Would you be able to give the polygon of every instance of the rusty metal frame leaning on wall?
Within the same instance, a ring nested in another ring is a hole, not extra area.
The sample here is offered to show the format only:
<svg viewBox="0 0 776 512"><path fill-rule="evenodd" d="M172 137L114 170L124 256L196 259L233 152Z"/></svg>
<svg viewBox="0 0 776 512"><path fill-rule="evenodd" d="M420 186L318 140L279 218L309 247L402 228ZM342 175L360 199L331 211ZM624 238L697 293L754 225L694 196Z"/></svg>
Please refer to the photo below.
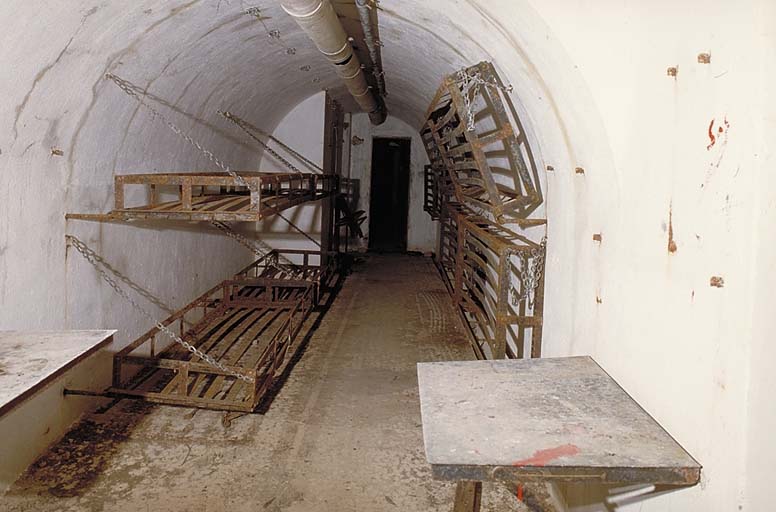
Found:
<svg viewBox="0 0 776 512"><path fill-rule="evenodd" d="M542 273L531 301L524 299L513 301L512 292L522 298L524 281L514 282L514 276L525 270L515 265L516 256L522 255L523 261L528 261L540 245L455 203L447 203L441 218L441 234L437 262L478 359L540 357L543 320L543 304L544 282Z"/></svg>
<svg viewBox="0 0 776 512"><path fill-rule="evenodd" d="M445 77L427 113L427 119L421 133L430 161L424 172L424 210L440 224L439 246L435 259L477 357L481 358L505 358L540 357L543 317L545 247L525 230L547 224L543 218L529 218L544 201L533 157L517 115L504 86L491 63L483 62ZM504 223L516 226L520 233L506 227ZM494 163L508 163L508 168L497 167ZM532 272L534 281L525 279Z"/></svg>
<svg viewBox="0 0 776 512"><path fill-rule="evenodd" d="M477 65L447 76L432 101L421 133L432 167L436 169L447 169L452 180L458 201L488 213L498 222L513 222L518 219L526 219L542 204L543 198L537 168L520 121L503 84L491 62L482 62Z"/></svg>

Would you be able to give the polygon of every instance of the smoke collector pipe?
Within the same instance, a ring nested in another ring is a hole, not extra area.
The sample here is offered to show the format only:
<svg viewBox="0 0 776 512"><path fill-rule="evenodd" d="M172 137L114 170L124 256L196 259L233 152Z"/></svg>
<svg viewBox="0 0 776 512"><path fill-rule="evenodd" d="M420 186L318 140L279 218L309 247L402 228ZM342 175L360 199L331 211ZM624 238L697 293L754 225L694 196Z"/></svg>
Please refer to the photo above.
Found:
<svg viewBox="0 0 776 512"><path fill-rule="evenodd" d="M281 5L285 12L292 16L320 51L335 67L337 73L344 82L348 90L363 111L367 112L373 124L378 125L385 121L386 115L386 109L381 97L369 87L359 59L353 50L346 34L329 0L283 0Z"/></svg>

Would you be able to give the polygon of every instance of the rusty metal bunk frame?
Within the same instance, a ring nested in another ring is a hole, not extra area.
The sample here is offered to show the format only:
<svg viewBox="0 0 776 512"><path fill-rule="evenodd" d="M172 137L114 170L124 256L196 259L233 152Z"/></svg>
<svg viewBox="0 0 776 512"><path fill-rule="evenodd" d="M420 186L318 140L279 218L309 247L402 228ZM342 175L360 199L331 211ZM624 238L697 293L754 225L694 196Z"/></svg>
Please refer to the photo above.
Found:
<svg viewBox="0 0 776 512"><path fill-rule="evenodd" d="M520 120L502 82L491 63L483 62L455 74L446 76L430 105L421 134L433 169L448 169L452 180L457 201L492 215L499 222L525 219L542 204L543 198L537 169Z"/></svg>
<svg viewBox="0 0 776 512"><path fill-rule="evenodd" d="M481 359L540 357L543 321L544 274L540 273L535 290L529 290L534 300L528 300L524 277L528 265L540 265L544 257L544 247L519 234L476 214L464 206L449 202L444 208L440 222L439 248L436 261L477 357Z"/></svg>
<svg viewBox="0 0 776 512"><path fill-rule="evenodd" d="M445 169L440 169L427 165L424 168L424 181L425 185L424 198L424 210L430 215L433 220L438 220L441 216L444 205L450 202L457 202L452 181Z"/></svg>
<svg viewBox="0 0 776 512"><path fill-rule="evenodd" d="M105 394L116 397L140 398L151 402L228 411L253 412L293 357L296 340L333 276L335 267L334 258L323 259L321 251L289 250L273 250L229 279L212 288L162 322L166 326L177 330L182 338L226 366L228 370L248 377L247 382L201 361L179 345L165 338L156 326L132 342L114 356L113 383ZM301 259L300 264L278 266L281 254L287 258ZM320 260L321 264L313 266L312 259ZM133 372L127 368L141 368Z"/></svg>
<svg viewBox="0 0 776 512"><path fill-rule="evenodd" d="M196 173L162 173L118 175L114 177L114 209L108 214L68 214L67 218L74 219L107 221L116 220L155 219L197 221L244 221L255 222L302 203L314 201L333 194L337 191L337 176L306 173L279 173L243 172L239 174L248 186L241 186L233 176L217 172ZM132 185L140 185L146 188L145 203L137 206L127 206L129 194L125 188ZM162 199L166 187L178 196L174 199Z"/></svg>
<svg viewBox="0 0 776 512"><path fill-rule="evenodd" d="M483 62L445 77L429 108L421 133L430 161L424 172L424 210L439 223L438 249L435 259L477 357L483 359L540 357L543 319L544 269L545 247L529 229L546 225L545 218L532 218L543 201L537 168L522 126L504 85L491 62ZM505 225L515 226L519 233Z"/></svg>

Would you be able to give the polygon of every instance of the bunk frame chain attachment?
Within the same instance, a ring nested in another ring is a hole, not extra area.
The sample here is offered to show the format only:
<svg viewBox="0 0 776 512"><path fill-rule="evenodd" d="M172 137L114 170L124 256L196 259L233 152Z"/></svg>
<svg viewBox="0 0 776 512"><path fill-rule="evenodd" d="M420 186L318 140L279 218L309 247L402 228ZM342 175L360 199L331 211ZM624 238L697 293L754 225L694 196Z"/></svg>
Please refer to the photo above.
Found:
<svg viewBox="0 0 776 512"><path fill-rule="evenodd" d="M511 290L512 294L512 302L513 306L517 306L521 301L525 301L530 309L534 308L535 293L541 279L543 272L545 260L547 240L546 235L542 239L538 248L531 249L530 253L530 257L524 253L520 253L519 257L521 262L521 267L522 271L520 276L521 286L521 291L519 294L513 285Z"/></svg>
<svg viewBox="0 0 776 512"><path fill-rule="evenodd" d="M227 223L218 221L212 221L211 224L226 235L252 251L256 255L260 257L266 257L273 249L268 245L259 239L250 240L230 227ZM289 269L283 267L283 265L293 266L295 264L278 252L278 260L282 260L282 265L273 263L270 259L267 264L271 266L284 273L289 273Z"/></svg>
<svg viewBox="0 0 776 512"><path fill-rule="evenodd" d="M211 161L215 165L235 179L239 185L247 188L252 192L257 192L252 184L246 182L244 178L219 159L211 152L185 133L150 104L146 103L137 91L135 86L129 82L111 73L107 73L105 77L111 80L124 92L150 111L154 116L159 118L165 124L177 135L185 141L197 149Z"/></svg>
<svg viewBox="0 0 776 512"><path fill-rule="evenodd" d="M324 173L323 169L303 155L272 135L260 129L251 123L241 118L232 112L219 110L218 113L226 119L238 127L251 138L257 142L274 157L280 161L290 169L295 172L301 173L302 171L276 152L257 136L254 134L257 133L273 141L290 154L294 156L312 170L318 173Z"/></svg>
<svg viewBox="0 0 776 512"><path fill-rule="evenodd" d="M132 298L102 267L104 259L76 237L72 235L65 235L68 241L95 269L106 283L120 296L124 299L137 311L154 323L155 327L187 350L210 366L226 374L251 384L254 380L245 374L232 370L211 356L203 352L183 339L156 318Z"/></svg>
<svg viewBox="0 0 776 512"><path fill-rule="evenodd" d="M506 93L511 93L513 90L513 85L503 86L496 83L487 81L481 77L480 72L474 72L470 73L467 69L462 69L457 72L458 80L461 86L467 115L467 131L472 132L476 130L474 109L470 95L470 88L473 83L473 95L475 98L481 86L485 86L500 89Z"/></svg>
<svg viewBox="0 0 776 512"><path fill-rule="evenodd" d="M185 141L197 149L219 168L234 178L240 186L246 187L253 193L258 193L253 184L246 182L242 176L233 170L225 163L216 157L212 152L205 148L191 137L185 133L150 104L146 103L137 91L135 86L129 82L111 73L108 73L104 76L112 81L124 92L150 111L155 117L159 117L173 132ZM321 244L308 235L276 209L277 215L300 233L315 243L318 247L322 247ZM287 164L300 173L302 173L291 164ZM287 161L281 157L281 160Z"/></svg>

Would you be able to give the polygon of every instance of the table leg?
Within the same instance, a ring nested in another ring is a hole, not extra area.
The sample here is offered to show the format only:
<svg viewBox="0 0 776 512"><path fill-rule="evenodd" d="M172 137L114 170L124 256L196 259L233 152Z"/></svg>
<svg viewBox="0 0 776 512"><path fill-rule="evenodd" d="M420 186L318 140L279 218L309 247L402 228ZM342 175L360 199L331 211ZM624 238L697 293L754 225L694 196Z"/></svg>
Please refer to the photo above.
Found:
<svg viewBox="0 0 776 512"><path fill-rule="evenodd" d="M457 484L453 512L480 512L482 488L482 482L474 481L459 481Z"/></svg>
<svg viewBox="0 0 776 512"><path fill-rule="evenodd" d="M526 484L518 484L517 491L518 497L531 512L567 512L567 507L561 493L556 484L549 482L537 482Z"/></svg>

